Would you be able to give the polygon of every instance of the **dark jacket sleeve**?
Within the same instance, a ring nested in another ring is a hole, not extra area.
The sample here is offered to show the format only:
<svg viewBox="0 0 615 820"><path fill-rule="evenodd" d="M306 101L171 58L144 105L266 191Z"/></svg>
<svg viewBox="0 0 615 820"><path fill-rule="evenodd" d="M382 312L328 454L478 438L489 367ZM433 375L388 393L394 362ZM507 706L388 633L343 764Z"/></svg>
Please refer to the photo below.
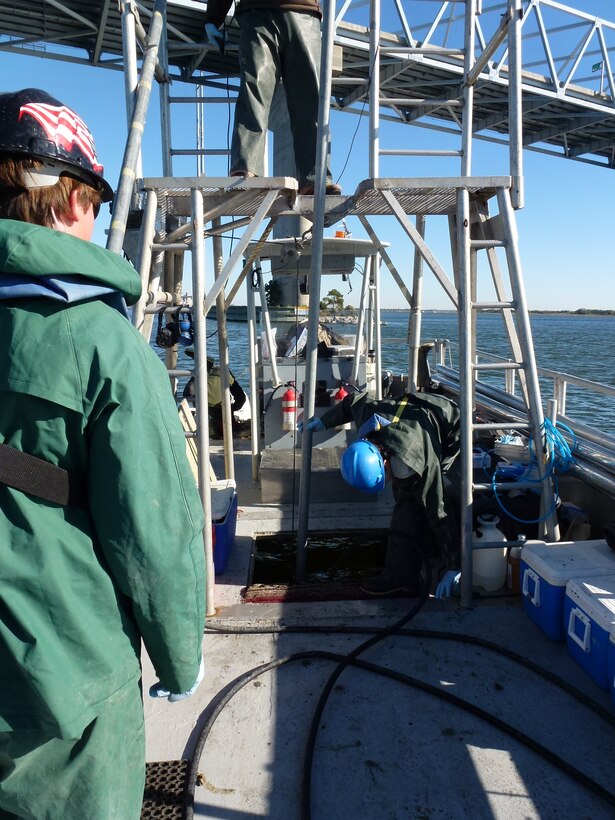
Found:
<svg viewBox="0 0 615 820"><path fill-rule="evenodd" d="M205 18L205 23L213 23L218 29L222 26L229 11L231 6L232 0L208 0Z"/></svg>
<svg viewBox="0 0 615 820"><path fill-rule="evenodd" d="M235 412L239 411L244 406L246 399L246 394L232 374L230 374L230 388L232 411Z"/></svg>
<svg viewBox="0 0 615 820"><path fill-rule="evenodd" d="M330 409L320 417L326 429L329 429L345 423L355 421L358 425L363 416L363 410L364 406L368 400L366 394L348 394L341 402Z"/></svg>

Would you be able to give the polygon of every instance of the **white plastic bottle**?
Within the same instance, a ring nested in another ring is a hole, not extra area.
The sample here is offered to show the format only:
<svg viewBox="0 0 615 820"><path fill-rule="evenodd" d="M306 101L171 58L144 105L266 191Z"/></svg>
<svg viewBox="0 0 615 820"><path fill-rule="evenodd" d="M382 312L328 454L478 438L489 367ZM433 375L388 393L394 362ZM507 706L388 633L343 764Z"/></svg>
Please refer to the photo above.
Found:
<svg viewBox="0 0 615 820"><path fill-rule="evenodd" d="M505 585L507 574L507 547L499 547L473 550L473 585L480 586L485 590L491 592L501 589ZM478 516L478 528L473 534L473 543L488 542L506 542L506 538L503 532L496 527L500 519L495 515L486 513L482 516Z"/></svg>

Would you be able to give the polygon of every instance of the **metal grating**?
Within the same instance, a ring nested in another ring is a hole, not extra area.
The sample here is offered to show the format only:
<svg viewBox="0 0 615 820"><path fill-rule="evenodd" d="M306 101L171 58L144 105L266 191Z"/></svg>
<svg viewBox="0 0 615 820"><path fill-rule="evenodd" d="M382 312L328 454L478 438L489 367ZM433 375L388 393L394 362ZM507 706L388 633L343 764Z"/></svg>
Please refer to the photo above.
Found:
<svg viewBox="0 0 615 820"><path fill-rule="evenodd" d="M183 795L189 760L179 760L177 761L167 761L147 762L146 767L146 777L142 810L141 815L141 820L181 820L182 816Z"/></svg>
<svg viewBox="0 0 615 820"><path fill-rule="evenodd" d="M351 196L326 196L325 209L325 225L329 226L350 215L389 215L392 209L379 192L388 190L394 195L406 214L447 215L456 213L458 189L466 188L474 201L485 202L495 196L498 188L510 188L511 177L458 177L454 178L429 178L369 179L362 181ZM283 178L260 178L245 180L226 178L195 177L191 178L147 178L143 180L143 189L156 190L160 205L170 215L191 217L190 191L193 186L203 191L204 211L207 222L213 213L217 216L254 216L265 196L271 189L278 189L278 194L267 215L300 215L311 218L314 208L314 196L296 196L296 181Z"/></svg>
<svg viewBox="0 0 615 820"><path fill-rule="evenodd" d="M182 178L145 178L141 186L143 190L156 190L161 206L165 208L167 213L177 216L191 216L191 189L196 188L203 192L204 213L207 219L211 218L211 214L229 216L254 216L271 190L277 190L278 195L268 211L268 215L283 213L293 213L293 205L297 196L297 183L294 179L282 177L266 177L250 179L227 177L186 177Z"/></svg>

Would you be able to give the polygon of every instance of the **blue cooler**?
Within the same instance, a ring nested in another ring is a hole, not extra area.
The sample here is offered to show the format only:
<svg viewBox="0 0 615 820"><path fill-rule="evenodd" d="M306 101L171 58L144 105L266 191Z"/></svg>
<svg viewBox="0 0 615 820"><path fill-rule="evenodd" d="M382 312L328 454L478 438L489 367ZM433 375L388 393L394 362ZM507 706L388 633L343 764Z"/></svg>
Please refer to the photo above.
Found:
<svg viewBox="0 0 615 820"><path fill-rule="evenodd" d="M541 541L528 542L521 551L520 568L520 580L524 609L532 620L553 640L563 640L566 633L564 618L564 604L567 584L570 579L613 574L615 573L615 553L610 549L605 540L600 540L547 544Z"/></svg>
<svg viewBox="0 0 615 820"><path fill-rule="evenodd" d="M615 622L615 575L609 575L570 580L567 586L565 600L565 621L567 625L567 645L571 654L600 687L606 689L610 688L607 669L610 635Z"/></svg>
<svg viewBox="0 0 615 820"><path fill-rule="evenodd" d="M212 528L215 575L221 574L225 571L231 548L235 538L238 503L234 480L223 480L211 483Z"/></svg>
<svg viewBox="0 0 615 820"><path fill-rule="evenodd" d="M611 628L608 652L607 653L607 668L611 698L615 705L615 625L611 627Z"/></svg>

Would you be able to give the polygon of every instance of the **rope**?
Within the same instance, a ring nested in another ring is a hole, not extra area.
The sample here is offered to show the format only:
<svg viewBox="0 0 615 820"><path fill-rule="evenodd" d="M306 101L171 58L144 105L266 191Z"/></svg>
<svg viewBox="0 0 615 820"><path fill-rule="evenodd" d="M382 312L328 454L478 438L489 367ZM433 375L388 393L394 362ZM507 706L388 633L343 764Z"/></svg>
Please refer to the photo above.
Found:
<svg viewBox="0 0 615 820"><path fill-rule="evenodd" d="M538 463L536 452L531 435L529 438L528 445L531 457L530 461L525 471L510 484L523 481L538 485L543 481L552 478L554 483L554 500L549 510L540 517L532 519L523 519L516 516L507 509L499 496L496 484L497 469L491 474L491 484L495 499L504 513L513 520L520 523L529 524L539 523L549 518L557 508L559 502L558 487L555 475L556 470L566 473L574 462L573 453L577 446L576 435L566 424L557 421L555 425L546 417L541 426L541 431L544 435L546 446L546 457L548 466L543 476L536 479L531 477L533 469ZM572 448L562 434L557 429L558 425L567 432L572 439Z"/></svg>

